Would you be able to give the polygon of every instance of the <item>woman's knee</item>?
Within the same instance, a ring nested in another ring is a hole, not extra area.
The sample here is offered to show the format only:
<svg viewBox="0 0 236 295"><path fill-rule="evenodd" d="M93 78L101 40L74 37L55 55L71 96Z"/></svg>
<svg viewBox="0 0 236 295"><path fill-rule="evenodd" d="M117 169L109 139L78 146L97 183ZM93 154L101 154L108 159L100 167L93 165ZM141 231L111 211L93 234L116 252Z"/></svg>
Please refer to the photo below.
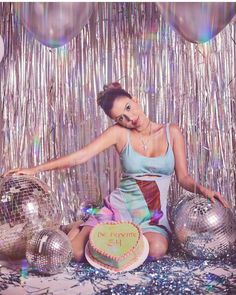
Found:
<svg viewBox="0 0 236 295"><path fill-rule="evenodd" d="M168 249L168 240L162 235L158 233L149 233L149 232L144 234L148 240L149 244L149 256L150 256L154 259L158 259L162 257L167 253Z"/></svg>
<svg viewBox="0 0 236 295"><path fill-rule="evenodd" d="M149 244L149 256L150 256L155 259L159 259L163 257L167 252L168 248L168 245L165 245L167 244L159 241L156 241Z"/></svg>

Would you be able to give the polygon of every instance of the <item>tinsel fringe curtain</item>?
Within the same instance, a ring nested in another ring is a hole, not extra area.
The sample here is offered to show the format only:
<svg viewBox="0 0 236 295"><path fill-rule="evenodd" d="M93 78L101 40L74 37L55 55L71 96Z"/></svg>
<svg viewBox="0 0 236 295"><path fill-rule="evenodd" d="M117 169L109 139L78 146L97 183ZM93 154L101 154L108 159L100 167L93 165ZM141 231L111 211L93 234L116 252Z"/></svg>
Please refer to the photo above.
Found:
<svg viewBox="0 0 236 295"><path fill-rule="evenodd" d="M28 33L18 20L12 3L1 3L0 32L5 42L5 55L0 65L0 113L0 129L1 133L0 146L0 173L4 172L10 168L32 166L77 150L87 144L112 123L96 105L96 93L108 82L119 80L130 93L139 98L146 113L151 119L161 123L172 122L179 125L185 137L189 173L195 180L212 189L219 191L235 206L235 193L236 123L236 35L235 24L231 23L215 38L203 44L193 44L182 39L162 18L155 3L99 3L96 12L78 36L69 43L57 49L52 49L41 44ZM119 159L113 147L84 164L71 169L41 173L40 178L51 186L60 201L65 214L64 223L73 220L80 216L82 208L89 204L101 204L102 198L116 186L120 177ZM174 176L170 192L170 203L176 201L183 193Z"/></svg>

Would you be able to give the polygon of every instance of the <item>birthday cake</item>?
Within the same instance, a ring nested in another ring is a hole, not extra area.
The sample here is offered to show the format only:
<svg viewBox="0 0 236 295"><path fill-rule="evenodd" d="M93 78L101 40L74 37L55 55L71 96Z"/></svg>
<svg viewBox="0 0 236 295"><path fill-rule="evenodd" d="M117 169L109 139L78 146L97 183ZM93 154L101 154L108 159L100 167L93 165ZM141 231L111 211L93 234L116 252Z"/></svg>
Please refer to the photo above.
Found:
<svg viewBox="0 0 236 295"><path fill-rule="evenodd" d="M133 223L125 221L119 222L109 222L101 223L95 226L92 230L89 237L88 247L89 251L89 257L98 264L111 270L116 271L120 271L136 261L142 253L144 248L144 243L143 236L139 227Z"/></svg>

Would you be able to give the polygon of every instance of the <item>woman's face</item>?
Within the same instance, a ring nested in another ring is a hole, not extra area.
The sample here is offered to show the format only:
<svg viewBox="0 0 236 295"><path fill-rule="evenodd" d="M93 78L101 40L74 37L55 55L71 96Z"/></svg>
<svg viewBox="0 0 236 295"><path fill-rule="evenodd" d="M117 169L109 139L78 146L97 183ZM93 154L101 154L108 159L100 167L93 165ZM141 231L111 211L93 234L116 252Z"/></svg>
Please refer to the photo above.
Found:
<svg viewBox="0 0 236 295"><path fill-rule="evenodd" d="M140 106L135 98L130 99L129 97L123 96L119 96L121 97L117 97L114 101L113 106L110 112L111 116L112 119L120 125L127 128L132 129L142 126L143 120L146 118Z"/></svg>

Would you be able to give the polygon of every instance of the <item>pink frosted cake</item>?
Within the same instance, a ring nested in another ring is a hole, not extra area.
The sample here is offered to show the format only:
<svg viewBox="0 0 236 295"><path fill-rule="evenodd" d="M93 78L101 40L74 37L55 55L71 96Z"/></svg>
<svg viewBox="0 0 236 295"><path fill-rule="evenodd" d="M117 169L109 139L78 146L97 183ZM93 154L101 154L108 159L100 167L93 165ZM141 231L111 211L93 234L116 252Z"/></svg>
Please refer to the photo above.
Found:
<svg viewBox="0 0 236 295"><path fill-rule="evenodd" d="M88 254L90 258L98 264L114 271L120 271L124 269L138 260L144 249L144 242L142 234L140 228L132 222L122 221L120 222L109 222L101 223L95 226L90 233L88 245L89 252Z"/></svg>

